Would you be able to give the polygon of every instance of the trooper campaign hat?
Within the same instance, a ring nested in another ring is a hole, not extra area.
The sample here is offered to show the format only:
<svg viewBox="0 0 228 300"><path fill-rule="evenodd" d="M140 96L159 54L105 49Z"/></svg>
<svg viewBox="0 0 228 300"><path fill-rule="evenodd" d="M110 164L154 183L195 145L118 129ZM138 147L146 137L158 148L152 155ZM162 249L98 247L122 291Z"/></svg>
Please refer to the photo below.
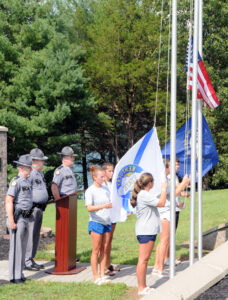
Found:
<svg viewBox="0 0 228 300"><path fill-rule="evenodd" d="M30 152L30 156L31 154L32 159L37 160L47 160L48 158L46 155L45 157L43 151L37 148L32 149Z"/></svg>
<svg viewBox="0 0 228 300"><path fill-rule="evenodd" d="M56 153L59 154L62 156L77 156L77 154L74 154L74 152L72 148L68 146L64 147L61 151L61 152Z"/></svg>
<svg viewBox="0 0 228 300"><path fill-rule="evenodd" d="M30 154L27 154L20 156L18 161L12 161L18 165L16 166L23 166L32 167L32 158Z"/></svg>

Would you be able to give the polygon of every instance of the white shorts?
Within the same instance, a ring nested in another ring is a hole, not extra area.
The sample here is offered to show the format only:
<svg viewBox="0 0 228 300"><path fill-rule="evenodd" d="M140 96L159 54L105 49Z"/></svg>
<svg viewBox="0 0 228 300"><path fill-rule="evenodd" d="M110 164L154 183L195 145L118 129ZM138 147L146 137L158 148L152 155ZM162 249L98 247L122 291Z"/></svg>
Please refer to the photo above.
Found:
<svg viewBox="0 0 228 300"><path fill-rule="evenodd" d="M166 219L170 222L170 211L167 211L163 212L159 212L160 216L160 218L161 220Z"/></svg>

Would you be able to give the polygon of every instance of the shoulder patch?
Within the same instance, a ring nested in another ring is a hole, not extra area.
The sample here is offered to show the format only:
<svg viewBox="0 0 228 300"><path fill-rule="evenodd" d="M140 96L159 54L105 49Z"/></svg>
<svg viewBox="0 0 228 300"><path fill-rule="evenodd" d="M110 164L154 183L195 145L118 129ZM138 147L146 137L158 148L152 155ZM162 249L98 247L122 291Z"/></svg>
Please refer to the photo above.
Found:
<svg viewBox="0 0 228 300"><path fill-rule="evenodd" d="M11 183L12 186L15 186L17 183L16 179L15 181L14 179Z"/></svg>
<svg viewBox="0 0 228 300"><path fill-rule="evenodd" d="M59 173L61 172L57 169L55 173L57 175L61 174Z"/></svg>

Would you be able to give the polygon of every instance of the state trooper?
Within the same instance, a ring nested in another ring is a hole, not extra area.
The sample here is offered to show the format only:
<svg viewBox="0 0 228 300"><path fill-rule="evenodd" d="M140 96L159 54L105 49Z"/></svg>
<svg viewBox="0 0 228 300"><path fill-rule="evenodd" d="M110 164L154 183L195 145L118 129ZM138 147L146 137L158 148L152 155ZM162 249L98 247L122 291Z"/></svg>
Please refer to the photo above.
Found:
<svg viewBox="0 0 228 300"><path fill-rule="evenodd" d="M19 157L19 161L14 161L17 165L18 172L18 176L14 177L10 183L5 200L6 210L8 218L7 223L10 233L9 267L9 277L11 283L24 283L26 279L23 274L24 263L25 259L25 255L28 237L28 229L30 225L33 221L32 210L32 198L31 183L29 179L29 176L32 170L32 160L31 155L27 154Z"/></svg>
<svg viewBox="0 0 228 300"><path fill-rule="evenodd" d="M32 186L33 215L34 222L30 224L29 230L28 241L26 250L25 261L25 269L29 270L38 271L45 266L37 264L34 260L38 247L41 227L42 223L43 215L43 211L45 210L48 199L48 194L45 179L42 170L44 166L44 162L49 158L44 155L42 150L36 148L29 151L32 158L32 171L29 178Z"/></svg>
<svg viewBox="0 0 228 300"><path fill-rule="evenodd" d="M77 182L74 173L71 168L74 163L74 158L76 155L71 147L67 146L62 149L62 150L60 154L62 158L62 165L57 168L54 172L54 175L51 188L54 199L58 199L62 196L71 194L77 191Z"/></svg>

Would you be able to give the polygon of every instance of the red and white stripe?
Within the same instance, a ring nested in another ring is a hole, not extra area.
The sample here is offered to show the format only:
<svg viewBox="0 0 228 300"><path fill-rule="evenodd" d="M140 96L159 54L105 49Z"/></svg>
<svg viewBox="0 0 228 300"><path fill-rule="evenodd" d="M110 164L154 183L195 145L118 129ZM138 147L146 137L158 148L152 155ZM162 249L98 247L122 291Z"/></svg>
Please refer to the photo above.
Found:
<svg viewBox="0 0 228 300"><path fill-rule="evenodd" d="M201 59L198 63L198 72L197 76L198 80L197 87L197 96L199 99L203 99L207 106L211 108L215 108L220 105L220 103L218 97L217 97L211 82L208 74L202 60ZM191 62L190 64L188 80L188 89L192 89L193 68L193 64Z"/></svg>

